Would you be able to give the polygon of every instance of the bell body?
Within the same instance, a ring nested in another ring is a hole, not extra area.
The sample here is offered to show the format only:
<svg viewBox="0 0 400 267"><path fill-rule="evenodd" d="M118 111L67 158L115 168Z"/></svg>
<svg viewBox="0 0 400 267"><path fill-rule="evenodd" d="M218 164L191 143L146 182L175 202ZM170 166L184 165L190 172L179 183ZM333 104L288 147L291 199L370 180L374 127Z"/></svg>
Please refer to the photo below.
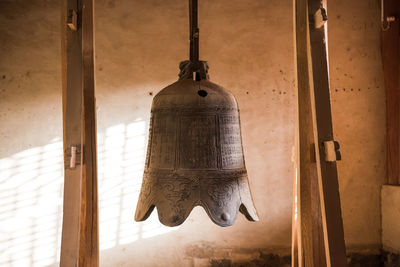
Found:
<svg viewBox="0 0 400 267"><path fill-rule="evenodd" d="M245 165L241 138L239 112L237 103L233 95L221 87L207 80L182 79L166 87L155 96L152 105L149 140L143 181L135 216L135 221L143 221L150 215L153 209L157 207L159 219L166 226L176 226L183 223L194 207L199 205L204 208L214 223L221 226L231 226L235 221L239 210L250 220L254 221L258 220L250 192Z"/></svg>

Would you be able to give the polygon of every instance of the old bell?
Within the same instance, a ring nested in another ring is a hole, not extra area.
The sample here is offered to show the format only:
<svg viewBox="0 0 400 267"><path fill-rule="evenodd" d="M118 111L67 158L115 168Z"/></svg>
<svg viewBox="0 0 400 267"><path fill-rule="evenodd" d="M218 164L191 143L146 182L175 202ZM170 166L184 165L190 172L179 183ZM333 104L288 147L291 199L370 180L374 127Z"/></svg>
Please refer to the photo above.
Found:
<svg viewBox="0 0 400 267"><path fill-rule="evenodd" d="M234 224L239 210L243 213L249 221L257 221L258 217L252 199L249 187L242 146L240 127L239 109L234 96L222 87L209 81L207 63L198 59L197 0L190 0L189 4L190 10L191 39L190 61L181 62L179 80L163 89L154 97L151 112L151 118L146 162L141 190L135 216L136 221L146 220L156 206L159 219L166 226L176 226L182 224L195 206L199 205L203 207L213 222L220 226L228 226Z"/></svg>

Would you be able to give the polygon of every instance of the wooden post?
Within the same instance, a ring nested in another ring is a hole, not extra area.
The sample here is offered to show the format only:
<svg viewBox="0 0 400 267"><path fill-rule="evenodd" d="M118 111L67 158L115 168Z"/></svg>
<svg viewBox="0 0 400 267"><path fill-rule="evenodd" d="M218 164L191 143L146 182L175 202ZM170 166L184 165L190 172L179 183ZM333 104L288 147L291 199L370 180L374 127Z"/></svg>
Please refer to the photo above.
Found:
<svg viewBox="0 0 400 267"><path fill-rule="evenodd" d="M346 257L337 172L335 160L326 162L324 142L333 141L333 135L330 102L328 63L326 44L326 5L320 0L294 0L295 57L296 65L297 95L298 99L297 114L296 162L297 184L296 193L298 213L297 219L292 227L302 234L297 236L297 256L292 249L293 266L346 266ZM296 237L293 233L293 241Z"/></svg>
<svg viewBox="0 0 400 267"><path fill-rule="evenodd" d="M329 71L328 64L327 38L326 13L326 0L308 0L308 10L309 18L313 18L309 25L312 75L311 98L313 111L314 127L315 152L317 164L319 190L320 194L322 218L325 246L327 266L332 266L336 267L347 266L342 217L336 161L326 161L324 142L333 141L333 132L331 112L330 97Z"/></svg>
<svg viewBox="0 0 400 267"><path fill-rule="evenodd" d="M400 0L384 0L382 8L383 10L382 35L382 59L384 75L384 79L386 94L386 108L387 130L386 138L387 140L387 167L386 184L400 185ZM393 22L387 22L386 19L389 16L394 16L397 20Z"/></svg>
<svg viewBox="0 0 400 267"><path fill-rule="evenodd" d="M64 169L64 192L63 221L60 266L85 266L93 267L99 265L98 226L97 183L96 118L94 82L93 0L62 0L62 51L63 117Z"/></svg>
<svg viewBox="0 0 400 267"><path fill-rule="evenodd" d="M312 108L311 103L310 79L309 38L307 0L294 0L295 55L296 68L297 94L298 104L297 102L296 152L297 192L296 196L298 205L297 227L301 234L298 238L300 242L298 256L298 266L325 266L326 264L323 237L321 210L319 195L317 168L315 156Z"/></svg>

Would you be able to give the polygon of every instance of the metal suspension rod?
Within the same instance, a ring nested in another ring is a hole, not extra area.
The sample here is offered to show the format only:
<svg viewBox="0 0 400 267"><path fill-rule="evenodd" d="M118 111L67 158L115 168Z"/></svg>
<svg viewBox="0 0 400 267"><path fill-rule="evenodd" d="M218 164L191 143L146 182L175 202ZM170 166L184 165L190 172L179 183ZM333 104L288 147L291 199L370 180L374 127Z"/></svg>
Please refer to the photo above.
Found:
<svg viewBox="0 0 400 267"><path fill-rule="evenodd" d="M190 61L193 62L198 62L199 60L199 38L198 17L198 0L189 0L189 10L190 30Z"/></svg>

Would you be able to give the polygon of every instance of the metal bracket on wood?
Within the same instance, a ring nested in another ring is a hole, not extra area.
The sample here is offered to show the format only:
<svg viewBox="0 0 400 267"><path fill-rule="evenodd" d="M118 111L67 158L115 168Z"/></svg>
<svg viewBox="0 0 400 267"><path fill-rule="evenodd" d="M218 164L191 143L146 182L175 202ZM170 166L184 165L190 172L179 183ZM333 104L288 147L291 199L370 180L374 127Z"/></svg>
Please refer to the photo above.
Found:
<svg viewBox="0 0 400 267"><path fill-rule="evenodd" d="M64 163L66 168L73 169L77 168L76 167L76 165L80 165L81 163L81 145L73 145L68 149L67 148L66 153L65 162Z"/></svg>
<svg viewBox="0 0 400 267"><path fill-rule="evenodd" d="M391 27L391 23L395 22L399 20L399 18L393 15L385 17L385 5L384 1L386 0L381 0L381 27L382 31L386 31L390 29Z"/></svg>
<svg viewBox="0 0 400 267"><path fill-rule="evenodd" d="M313 17L314 26L315 28L319 28L323 26L326 22L328 20L326 10L323 8L319 8L315 13Z"/></svg>
<svg viewBox="0 0 400 267"><path fill-rule="evenodd" d="M323 143L325 155L325 161L330 162L340 161L341 160L340 145L337 141L326 141Z"/></svg>
<svg viewBox="0 0 400 267"><path fill-rule="evenodd" d="M71 9L68 10L67 20L67 24L70 29L74 31L76 31L78 29L77 22L77 12L75 10Z"/></svg>

